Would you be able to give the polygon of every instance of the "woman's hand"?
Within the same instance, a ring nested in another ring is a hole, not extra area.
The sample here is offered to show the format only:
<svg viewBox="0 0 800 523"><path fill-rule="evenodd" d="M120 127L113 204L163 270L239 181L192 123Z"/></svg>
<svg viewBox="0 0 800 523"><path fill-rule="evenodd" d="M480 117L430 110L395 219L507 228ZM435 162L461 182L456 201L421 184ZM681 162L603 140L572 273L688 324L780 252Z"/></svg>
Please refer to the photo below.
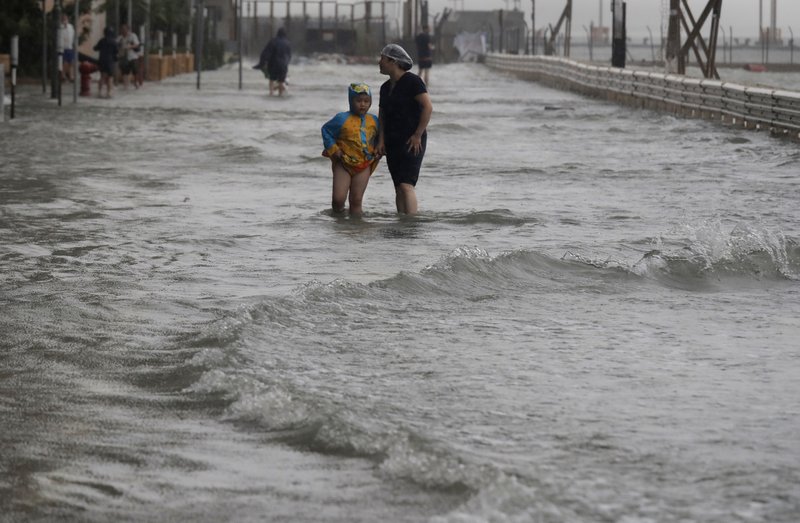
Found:
<svg viewBox="0 0 800 523"><path fill-rule="evenodd" d="M408 149L407 147L408 152L412 153L416 156L420 154L421 150L421 134L414 133L407 141Z"/></svg>

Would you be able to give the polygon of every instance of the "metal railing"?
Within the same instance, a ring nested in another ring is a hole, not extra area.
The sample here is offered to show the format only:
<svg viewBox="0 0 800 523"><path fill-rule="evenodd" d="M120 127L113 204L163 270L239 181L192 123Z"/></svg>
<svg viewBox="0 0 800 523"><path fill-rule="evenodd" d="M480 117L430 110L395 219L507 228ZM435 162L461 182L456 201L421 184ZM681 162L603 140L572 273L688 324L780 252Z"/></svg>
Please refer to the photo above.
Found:
<svg viewBox="0 0 800 523"><path fill-rule="evenodd" d="M525 78L590 95L649 108L674 112L689 116L706 118L751 129L767 129L776 134L800 140L800 92L745 86L717 80L692 78L685 76L590 65L552 56L531 56L490 53L485 56L486 66L514 73Z"/></svg>

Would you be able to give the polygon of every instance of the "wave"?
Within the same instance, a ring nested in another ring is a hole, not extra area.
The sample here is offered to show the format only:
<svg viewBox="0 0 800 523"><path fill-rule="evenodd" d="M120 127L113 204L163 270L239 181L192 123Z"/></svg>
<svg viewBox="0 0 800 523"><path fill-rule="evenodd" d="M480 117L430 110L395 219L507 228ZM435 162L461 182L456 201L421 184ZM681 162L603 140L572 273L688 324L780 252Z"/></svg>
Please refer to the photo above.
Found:
<svg viewBox="0 0 800 523"><path fill-rule="evenodd" d="M518 522L523 521L556 522L568 521L572 522L593 521L609 519L606 514L591 513L587 510L580 510L585 502L573 499L564 500L567 489L565 485L551 486L542 481L526 481L514 475L498 473L479 490L460 506L446 514L431 518L429 523L454 523L490 521L495 522Z"/></svg>
<svg viewBox="0 0 800 523"><path fill-rule="evenodd" d="M520 226L528 224L536 224L540 221L534 217L520 216L507 209L492 209L488 210L461 212L441 213L437 213L432 217L436 220L462 225L474 225L481 224L505 226Z"/></svg>
<svg viewBox="0 0 800 523"><path fill-rule="evenodd" d="M248 163L254 161L263 159L261 152L257 147L246 145L237 145L230 142L226 142L209 145L205 145L204 149L226 160Z"/></svg>
<svg viewBox="0 0 800 523"><path fill-rule="evenodd" d="M271 142L288 144L295 145L301 140L305 139L307 135L300 135L284 131L280 131L268 135L261 139L265 142ZM321 152L321 145L319 148Z"/></svg>
<svg viewBox="0 0 800 523"><path fill-rule="evenodd" d="M786 281L800 281L800 246L795 240L787 238L783 233L770 230L764 227L747 224L736 224L729 233L719 221L712 221L695 226L686 224L682 228L685 236L671 242L676 245L668 250L663 247L664 239L659 239L657 248L649 251L630 268L633 273L641 276L652 277L664 282L693 282L697 281L718 282L728 279L738 279Z"/></svg>
<svg viewBox="0 0 800 523"><path fill-rule="evenodd" d="M721 228L692 228L693 236L661 240L660 250L651 249L632 262L598 259L569 251L559 258L537 251L516 250L494 255L478 247L460 247L423 269L367 283L313 281L300 286L286 296L254 298L254 302L228 312L194 339L182 341L194 349L181 374L193 377L181 390L200 404L206 404L228 422L244 430L262 432L266 439L317 453L370 459L383 475L461 496L469 513L475 513L497 493L509 500L530 499L533 478L513 479L504 465L483 460L477 453L451 443L420 425L419 412L410 412L396 392L409 378L399 366L383 367L406 356L402 344L389 341L409 324L398 319L397 313L420 319L444 307L465 312L506 299L513 308L520 298L528 300L540 293L624 292L632 285L657 285L700 291L714 287L739 288L739 281L794 281L800 262L800 247L793 241L763 229L741 226L721 236ZM440 521L458 521L462 513L457 510Z"/></svg>
<svg viewBox="0 0 800 523"><path fill-rule="evenodd" d="M630 260L568 251L557 257L538 251L520 249L492 255L478 246L459 247L418 271L402 271L388 278L361 284L341 279L328 282L312 281L299 286L290 295L264 298L257 302L232 311L189 344L197 349L222 348L237 342L243 330L254 324L267 324L282 336L307 336L309 332L325 333L326 326L337 318L350 321L362 314L366 319L380 313L392 317L392 303L410 300L427 304L450 303L454 299L472 302L527 293L552 292L554 287L577 292L624 292L630 283L653 282L668 287L702 291L713 290L734 290L752 283L800 281L800 244L778 232L754 226L738 225L728 232L718 223L683 227L674 238L661 237L642 241L646 248L630 247L642 253ZM488 223L514 226L536 223L536 219L520 217L503 209L467 213L437 214L433 219L465 224Z"/></svg>
<svg viewBox="0 0 800 523"><path fill-rule="evenodd" d="M457 123L449 122L451 123L439 123L432 127L436 132L459 133L473 133L485 130L486 126L474 124L468 126Z"/></svg>
<svg viewBox="0 0 800 523"><path fill-rule="evenodd" d="M463 458L446 445L424 436L401 422L392 421L377 411L369 416L322 393L305 391L297 385L240 368L216 369L206 373L185 391L226 400L228 404L222 418L247 430L263 432L268 440L313 452L328 455L363 458L374 461L382 474L414 483L423 487L455 493L472 495L479 490L486 476L486 467Z"/></svg>

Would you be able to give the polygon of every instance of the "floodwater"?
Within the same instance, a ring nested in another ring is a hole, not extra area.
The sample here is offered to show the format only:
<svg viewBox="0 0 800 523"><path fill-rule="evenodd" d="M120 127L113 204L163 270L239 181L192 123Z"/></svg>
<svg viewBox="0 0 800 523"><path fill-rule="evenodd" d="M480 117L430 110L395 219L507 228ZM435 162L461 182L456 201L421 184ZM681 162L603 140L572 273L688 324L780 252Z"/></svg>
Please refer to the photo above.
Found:
<svg viewBox="0 0 800 523"><path fill-rule="evenodd" d="M331 216L329 162L321 156L320 125L346 106L346 85L359 79L380 86L377 66L303 62L290 68L290 97L269 99L261 74L246 68L241 91L236 67L204 74L199 92L192 74L59 107L32 89L20 93L16 119L0 126L0 521L14 521L559 522L798 522L800 512L800 148L760 133L623 107L528 83L474 64L435 65L430 87L435 110L419 189L420 215L398 217L388 172L382 164L366 192L364 219Z"/></svg>

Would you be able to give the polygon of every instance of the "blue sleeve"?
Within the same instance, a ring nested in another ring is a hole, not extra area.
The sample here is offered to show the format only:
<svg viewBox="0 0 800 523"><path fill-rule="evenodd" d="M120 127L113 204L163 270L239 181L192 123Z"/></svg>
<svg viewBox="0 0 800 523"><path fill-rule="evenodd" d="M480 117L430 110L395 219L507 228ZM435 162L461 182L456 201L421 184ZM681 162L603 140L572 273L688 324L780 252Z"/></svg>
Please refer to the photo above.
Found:
<svg viewBox="0 0 800 523"><path fill-rule="evenodd" d="M336 144L336 140L344 123L350 114L349 112L340 112L322 126L321 131L324 147L326 151Z"/></svg>

